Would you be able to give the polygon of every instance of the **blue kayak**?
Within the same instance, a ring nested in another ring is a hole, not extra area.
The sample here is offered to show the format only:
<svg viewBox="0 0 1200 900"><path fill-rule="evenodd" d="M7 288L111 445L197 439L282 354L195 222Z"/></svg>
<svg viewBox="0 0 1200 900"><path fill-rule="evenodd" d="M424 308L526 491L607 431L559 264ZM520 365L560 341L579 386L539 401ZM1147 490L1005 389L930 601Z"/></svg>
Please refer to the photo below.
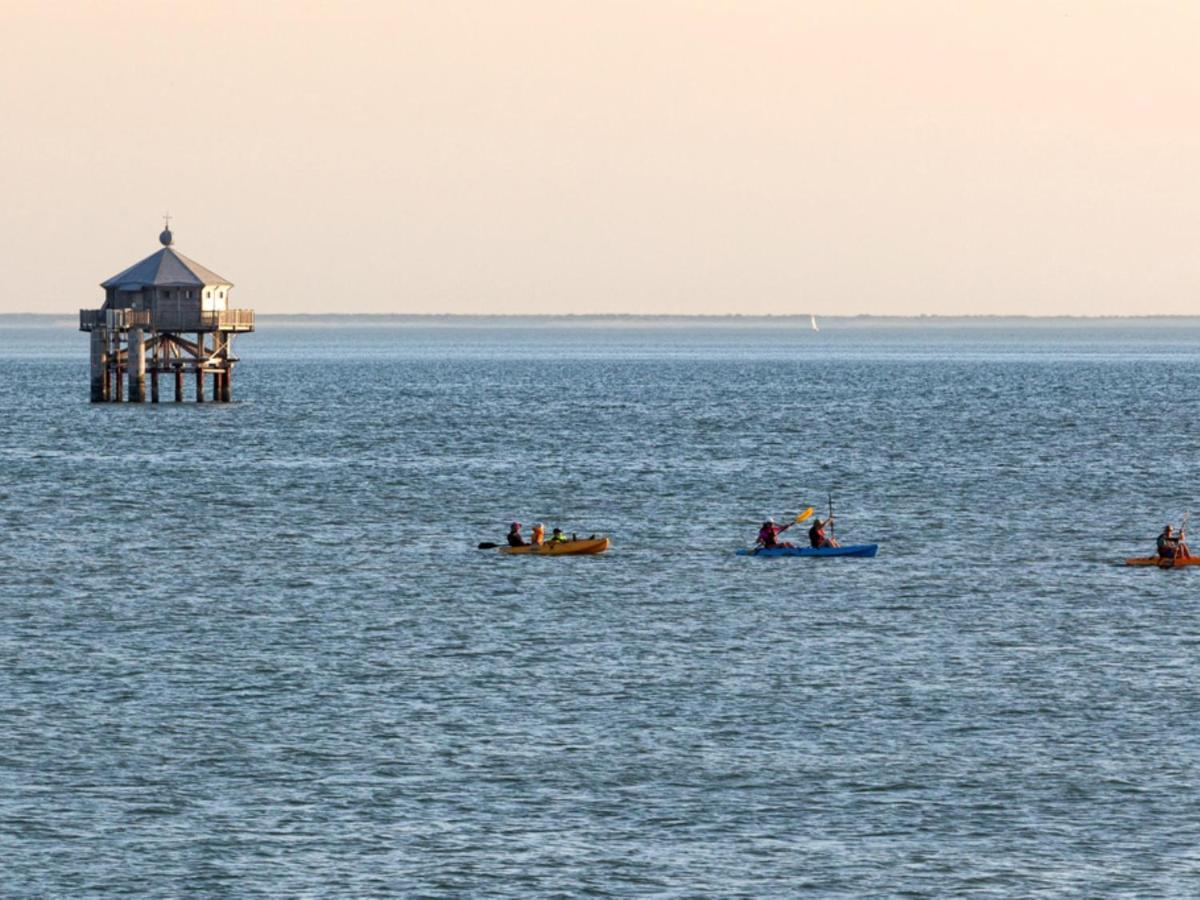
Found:
<svg viewBox="0 0 1200 900"><path fill-rule="evenodd" d="M814 548L810 547L790 547L743 549L736 550L737 555L746 556L773 557L874 557L878 549L878 544L862 544L837 547Z"/></svg>

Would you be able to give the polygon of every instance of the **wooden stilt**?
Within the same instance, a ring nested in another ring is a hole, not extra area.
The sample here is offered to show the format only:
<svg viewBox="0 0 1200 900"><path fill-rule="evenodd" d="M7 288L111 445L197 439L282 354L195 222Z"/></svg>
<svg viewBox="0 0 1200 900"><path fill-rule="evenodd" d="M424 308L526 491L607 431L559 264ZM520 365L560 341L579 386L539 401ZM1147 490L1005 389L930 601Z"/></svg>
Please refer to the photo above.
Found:
<svg viewBox="0 0 1200 900"><path fill-rule="evenodd" d="M196 403L204 403L205 385L205 377L201 362L204 355L204 334L199 332L196 335L196 354L197 358L196 379Z"/></svg>
<svg viewBox="0 0 1200 900"><path fill-rule="evenodd" d="M146 367L144 334L141 329L133 329L130 333L128 346L129 402L142 403L146 398Z"/></svg>
<svg viewBox="0 0 1200 900"><path fill-rule="evenodd" d="M184 387L184 376L182 362L178 360L174 367L175 393L175 402L179 403L183 401Z"/></svg>
<svg viewBox="0 0 1200 900"><path fill-rule="evenodd" d="M151 393L151 403L159 403L159 367L161 356L161 341L156 333L153 342L153 350L152 361L149 370Z"/></svg>
<svg viewBox="0 0 1200 900"><path fill-rule="evenodd" d="M109 330L107 334L108 352L108 364L106 368L107 394L109 402L116 402L120 400L121 392L119 386L119 373L118 364L119 358L117 354L117 337L115 331Z"/></svg>
<svg viewBox="0 0 1200 900"><path fill-rule="evenodd" d="M121 363L120 348L120 342L121 340L119 332L114 332L114 370L115 402L123 402L124 398L124 377L125 373L124 368Z"/></svg>
<svg viewBox="0 0 1200 900"><path fill-rule="evenodd" d="M103 348L103 342L104 336L100 330L96 330L91 333L90 340L91 357L90 364L90 399L92 403L102 402L104 398L104 368L105 356Z"/></svg>
<svg viewBox="0 0 1200 900"><path fill-rule="evenodd" d="M102 379L102 399L105 403L111 400L111 392L109 376L110 358L107 333L102 339L101 377Z"/></svg>

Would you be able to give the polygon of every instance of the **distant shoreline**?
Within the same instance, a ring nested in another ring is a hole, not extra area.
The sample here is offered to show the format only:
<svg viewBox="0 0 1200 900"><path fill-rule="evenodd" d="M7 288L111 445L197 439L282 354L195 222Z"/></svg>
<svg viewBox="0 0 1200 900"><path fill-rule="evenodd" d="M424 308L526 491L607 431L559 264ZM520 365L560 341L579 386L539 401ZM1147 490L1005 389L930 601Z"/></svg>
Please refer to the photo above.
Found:
<svg viewBox="0 0 1200 900"><path fill-rule="evenodd" d="M317 326L346 327L364 323L375 326L409 324L450 327L535 325L564 327L574 325L751 327L769 325L809 329L810 314L773 315L557 314L487 314L351 313L329 314L285 313L259 313L257 321L282 326ZM848 328L878 326L986 327L993 326L1032 327L1051 325L1116 326L1122 325L1143 326L1176 323L1200 324L1199 315L1062 316L1000 315L816 316L822 327ZM77 315L48 313L0 313L0 326L77 326Z"/></svg>

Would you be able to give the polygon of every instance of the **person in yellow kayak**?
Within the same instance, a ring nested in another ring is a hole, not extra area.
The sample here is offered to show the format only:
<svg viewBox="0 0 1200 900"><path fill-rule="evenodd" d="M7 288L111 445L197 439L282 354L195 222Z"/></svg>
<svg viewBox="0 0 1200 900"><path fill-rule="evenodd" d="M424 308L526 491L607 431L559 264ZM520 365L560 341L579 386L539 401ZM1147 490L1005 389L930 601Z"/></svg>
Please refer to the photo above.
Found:
<svg viewBox="0 0 1200 900"><path fill-rule="evenodd" d="M819 549L821 548L838 547L841 545L833 538L825 534L825 526L832 523L835 519L831 516L823 521L817 517L808 531L811 547Z"/></svg>
<svg viewBox="0 0 1200 900"><path fill-rule="evenodd" d="M789 523L781 526L776 524L773 518L768 518L762 525L757 536L756 544L759 548L768 549L792 547L791 543L778 541L778 537L795 523Z"/></svg>
<svg viewBox="0 0 1200 900"><path fill-rule="evenodd" d="M543 523L537 523L532 527L531 544L535 546L542 546L544 542L544 538L545 528Z"/></svg>
<svg viewBox="0 0 1200 900"><path fill-rule="evenodd" d="M569 541L569 539L558 526L553 529L549 543L553 544L558 543L565 543Z"/></svg>
<svg viewBox="0 0 1200 900"><path fill-rule="evenodd" d="M517 522L512 522L507 537L507 542L509 546L526 546L526 542L521 534L521 523Z"/></svg>
<svg viewBox="0 0 1200 900"><path fill-rule="evenodd" d="M1160 558L1167 559L1189 558L1191 554L1184 542L1185 533L1182 527L1177 533L1173 531L1172 525L1168 523L1156 540L1157 553Z"/></svg>

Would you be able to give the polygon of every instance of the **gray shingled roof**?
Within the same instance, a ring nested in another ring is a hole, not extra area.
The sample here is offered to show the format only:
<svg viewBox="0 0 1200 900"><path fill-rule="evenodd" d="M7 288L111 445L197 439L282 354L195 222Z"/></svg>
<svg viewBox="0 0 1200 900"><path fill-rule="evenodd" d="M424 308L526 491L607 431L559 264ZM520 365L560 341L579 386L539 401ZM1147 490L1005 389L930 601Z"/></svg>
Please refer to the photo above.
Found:
<svg viewBox="0 0 1200 900"><path fill-rule="evenodd" d="M169 247L165 247L102 283L102 288L139 289L149 286L206 286L217 285L232 286L231 282L191 260Z"/></svg>

